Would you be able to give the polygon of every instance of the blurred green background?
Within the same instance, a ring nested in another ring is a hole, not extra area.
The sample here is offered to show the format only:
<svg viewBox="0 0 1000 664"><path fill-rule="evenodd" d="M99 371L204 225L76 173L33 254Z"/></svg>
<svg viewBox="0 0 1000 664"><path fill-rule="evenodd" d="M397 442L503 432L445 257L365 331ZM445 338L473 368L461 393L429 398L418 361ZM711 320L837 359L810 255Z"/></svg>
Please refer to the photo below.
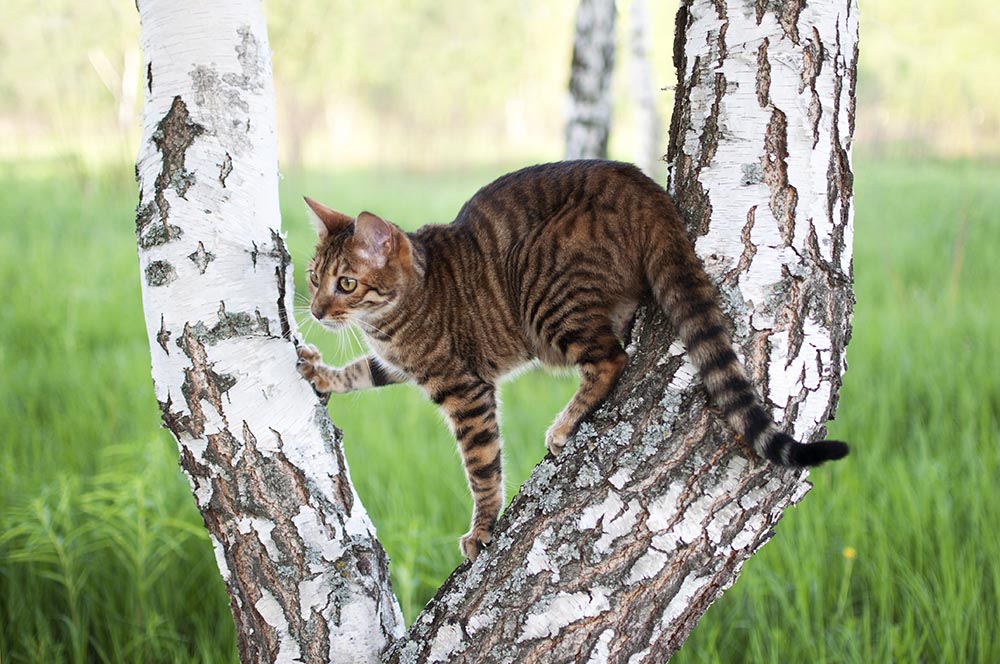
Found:
<svg viewBox="0 0 1000 664"><path fill-rule="evenodd" d="M676 662L1000 662L1000 537L1000 344L998 303L1000 222L1000 8L983 0L960 3L863 0L856 152L856 316L847 377L833 434L856 443L851 459L812 473L816 489L782 521L775 539L747 565L740 582L706 614ZM235 662L233 626L211 548L153 398L135 252L132 165L138 144L142 65L135 8L130 1L5 0L0 23L0 351L0 662ZM407 227L449 219L480 184L519 165L559 158L575 5L573 0L526 2L277 0L267 3L278 100L284 227L297 265L308 257L312 241L299 201L303 192L352 211L370 207ZM431 404L409 387L335 397L330 412L344 430L353 479L391 557L393 581L409 621L459 560L456 538L467 527L468 497L453 443ZM543 455L543 429L573 390L573 380L532 372L504 387L509 495ZM611 156L630 159L635 141L626 94L627 49L620 48ZM653 67L663 88L671 85L672 2L652 6ZM331 360L358 352L309 329ZM669 89L657 97L665 120L672 104ZM623 35L628 0L618 10Z"/></svg>

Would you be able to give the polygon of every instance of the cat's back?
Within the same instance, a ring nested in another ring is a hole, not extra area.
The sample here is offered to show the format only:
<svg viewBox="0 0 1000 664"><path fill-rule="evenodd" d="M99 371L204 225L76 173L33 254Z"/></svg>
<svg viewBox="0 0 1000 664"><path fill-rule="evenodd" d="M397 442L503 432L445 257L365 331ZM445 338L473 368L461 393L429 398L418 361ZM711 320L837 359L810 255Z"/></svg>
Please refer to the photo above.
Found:
<svg viewBox="0 0 1000 664"><path fill-rule="evenodd" d="M564 213L588 209L600 209L606 217L613 217L616 212L624 212L630 202L651 196L658 197L665 195L664 191L632 164L603 160L572 160L531 166L507 174L482 187L462 208L453 224L473 231L492 232L503 236L507 230L513 233L543 224Z"/></svg>

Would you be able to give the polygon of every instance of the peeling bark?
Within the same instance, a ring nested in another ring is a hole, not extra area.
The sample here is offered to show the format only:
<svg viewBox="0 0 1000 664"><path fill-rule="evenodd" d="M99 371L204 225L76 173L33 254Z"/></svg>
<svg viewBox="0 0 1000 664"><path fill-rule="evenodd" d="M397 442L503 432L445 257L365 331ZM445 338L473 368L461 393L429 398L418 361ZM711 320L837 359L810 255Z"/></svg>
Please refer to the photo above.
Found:
<svg viewBox="0 0 1000 664"><path fill-rule="evenodd" d="M140 191L136 228L155 389L164 424L178 441L180 461L208 529L231 600L242 662L376 662L383 647L402 632L402 618L389 584L388 561L350 482L338 432L312 390L295 372L297 332L287 313L292 289L290 260L279 229L274 102L262 7L257 0L237 0L211 9L191 1L139 0L147 76L143 145L135 168Z"/></svg>

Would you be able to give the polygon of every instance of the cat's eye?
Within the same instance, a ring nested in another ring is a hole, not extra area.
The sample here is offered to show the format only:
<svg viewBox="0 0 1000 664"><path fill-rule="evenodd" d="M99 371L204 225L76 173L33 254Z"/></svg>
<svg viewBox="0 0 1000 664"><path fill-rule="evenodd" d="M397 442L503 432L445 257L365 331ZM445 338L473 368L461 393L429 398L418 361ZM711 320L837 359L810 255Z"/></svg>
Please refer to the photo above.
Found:
<svg viewBox="0 0 1000 664"><path fill-rule="evenodd" d="M338 280L338 290L345 293L350 293L357 289L357 280L349 277L340 277Z"/></svg>
<svg viewBox="0 0 1000 664"><path fill-rule="evenodd" d="M320 283L319 278L315 271L309 270L307 274L311 284L315 287L319 287Z"/></svg>

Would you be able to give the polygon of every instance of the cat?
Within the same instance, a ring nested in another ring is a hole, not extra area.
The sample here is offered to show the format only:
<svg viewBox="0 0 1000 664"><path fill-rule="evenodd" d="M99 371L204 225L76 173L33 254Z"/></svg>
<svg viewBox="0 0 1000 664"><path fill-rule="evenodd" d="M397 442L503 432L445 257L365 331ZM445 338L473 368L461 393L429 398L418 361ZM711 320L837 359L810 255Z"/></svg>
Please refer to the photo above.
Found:
<svg viewBox="0 0 1000 664"><path fill-rule="evenodd" d="M810 466L847 455L849 447L838 440L801 444L777 429L734 352L717 290L688 238L678 208L668 193L633 165L600 159L536 165L503 176L476 192L450 224L429 225L410 233L367 211L354 218L305 198L319 235L315 255L307 266L312 316L330 330L356 323L374 352L340 369L326 366L314 346L300 346L298 369L320 394L339 393L409 381L416 383L443 411L459 446L474 504L470 531L459 540L462 553L473 561L488 543L503 503L501 444L497 416L497 385L502 377L536 359L548 365L579 367L580 388L547 431L545 442L550 453L557 456L583 419L605 399L625 367L627 357L621 342L643 297L650 292L670 318L702 378L712 403L728 424L764 458L785 466Z"/></svg>

